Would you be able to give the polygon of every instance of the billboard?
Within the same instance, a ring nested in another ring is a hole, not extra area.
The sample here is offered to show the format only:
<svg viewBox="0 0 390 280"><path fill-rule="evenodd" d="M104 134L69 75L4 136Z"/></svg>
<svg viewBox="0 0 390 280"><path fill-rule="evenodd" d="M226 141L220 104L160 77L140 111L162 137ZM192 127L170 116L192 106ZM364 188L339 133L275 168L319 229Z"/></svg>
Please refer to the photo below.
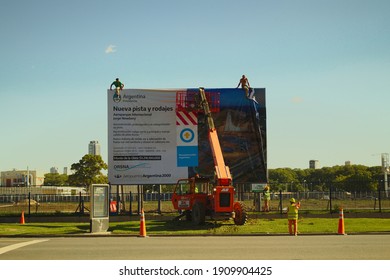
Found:
<svg viewBox="0 0 390 280"><path fill-rule="evenodd" d="M214 162L208 138L208 129L204 114L197 105L198 89L124 89L119 96L113 91L107 90L108 110L108 175L110 184L174 184L179 178L186 178L198 173L202 176L214 176ZM230 167L234 183L259 183L267 181L266 146L266 121L265 88L255 89L251 92L253 96L247 97L244 90L232 88L205 89L221 145L226 164Z"/></svg>

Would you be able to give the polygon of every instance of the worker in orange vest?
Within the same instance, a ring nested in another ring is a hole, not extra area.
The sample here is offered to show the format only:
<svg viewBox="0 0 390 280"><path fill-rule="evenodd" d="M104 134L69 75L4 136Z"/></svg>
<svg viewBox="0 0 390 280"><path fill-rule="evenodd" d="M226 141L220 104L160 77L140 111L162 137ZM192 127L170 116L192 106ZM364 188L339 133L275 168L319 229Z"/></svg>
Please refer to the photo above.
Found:
<svg viewBox="0 0 390 280"><path fill-rule="evenodd" d="M298 211L300 207L300 202L296 202L294 198L291 198L290 200L290 204L287 210L288 224L289 234L297 236L298 228L297 221L298 223Z"/></svg>

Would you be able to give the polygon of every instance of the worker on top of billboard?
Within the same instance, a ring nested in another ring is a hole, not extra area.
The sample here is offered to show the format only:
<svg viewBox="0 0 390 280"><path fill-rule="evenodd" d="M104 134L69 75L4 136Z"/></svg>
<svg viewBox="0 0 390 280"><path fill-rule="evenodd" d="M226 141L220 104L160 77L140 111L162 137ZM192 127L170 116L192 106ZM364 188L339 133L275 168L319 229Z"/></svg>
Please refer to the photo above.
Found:
<svg viewBox="0 0 390 280"><path fill-rule="evenodd" d="M112 83L110 86L110 90L112 90L112 88L114 85L116 89L116 93L119 97L120 94L120 91L124 88L124 84L123 83L119 81L119 78L115 78L117 79L113 82Z"/></svg>
<svg viewBox="0 0 390 280"><path fill-rule="evenodd" d="M250 87L250 84L248 80L245 75L242 75L242 77L239 82L236 88L238 88L241 84L241 87L245 92L246 97L255 101L256 101L254 95L255 92L253 88Z"/></svg>
<svg viewBox="0 0 390 280"><path fill-rule="evenodd" d="M245 90L246 96L248 97L249 90L250 86L249 82L245 75L242 75L242 77L239 82L237 86L237 89L241 84L241 88Z"/></svg>

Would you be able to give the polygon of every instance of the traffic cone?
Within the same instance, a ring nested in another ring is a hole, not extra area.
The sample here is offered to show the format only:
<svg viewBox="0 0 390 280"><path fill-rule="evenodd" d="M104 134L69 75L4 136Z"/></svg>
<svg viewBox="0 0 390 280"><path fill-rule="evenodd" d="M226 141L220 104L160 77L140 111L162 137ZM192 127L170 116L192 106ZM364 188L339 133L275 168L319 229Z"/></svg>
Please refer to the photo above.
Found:
<svg viewBox="0 0 390 280"><path fill-rule="evenodd" d="M24 211L22 211L20 219L20 224L25 224Z"/></svg>
<svg viewBox="0 0 390 280"><path fill-rule="evenodd" d="M144 210L142 208L141 212L140 221L140 232L139 237L147 237L146 230L145 218L144 214Z"/></svg>
<svg viewBox="0 0 390 280"><path fill-rule="evenodd" d="M345 234L344 219L343 210L344 209L340 208L339 213L339 221L338 230L338 234L342 235L346 235Z"/></svg>

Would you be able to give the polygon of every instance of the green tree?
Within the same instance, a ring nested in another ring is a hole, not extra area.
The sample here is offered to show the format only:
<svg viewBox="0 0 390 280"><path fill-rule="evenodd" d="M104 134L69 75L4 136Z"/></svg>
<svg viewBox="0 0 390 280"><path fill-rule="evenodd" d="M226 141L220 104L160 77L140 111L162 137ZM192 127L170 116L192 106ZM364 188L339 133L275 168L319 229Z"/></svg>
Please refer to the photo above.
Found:
<svg viewBox="0 0 390 280"><path fill-rule="evenodd" d="M279 190L286 190L291 191L291 188L293 188L293 184L298 181L296 172L290 168L279 168L275 169L269 170L269 181L271 185L271 189L274 191Z"/></svg>
<svg viewBox="0 0 390 280"><path fill-rule="evenodd" d="M348 165L342 166L324 167L320 169L297 169L285 168L269 169L269 181L275 190L277 189L282 190L301 191L305 189L312 191L328 191L330 187L338 191L346 191L350 192L355 191L375 191L383 182L383 169L379 166L373 167L369 167L361 165Z"/></svg>
<svg viewBox="0 0 390 280"><path fill-rule="evenodd" d="M354 165L353 168L354 168L354 172L345 180L345 190L350 191L370 191L375 190L376 186L376 182L372 178L372 174L369 168L365 166L361 165Z"/></svg>
<svg viewBox="0 0 390 280"><path fill-rule="evenodd" d="M48 173L44 175L44 185L47 186L63 186L68 185L68 175L64 174L52 173Z"/></svg>
<svg viewBox="0 0 390 280"><path fill-rule="evenodd" d="M89 187L91 184L98 183L108 183L108 177L102 174L101 170L107 170L107 165L102 159L100 155L95 155L85 154L79 162L71 165L71 169L75 173L69 176L69 184L77 186Z"/></svg>

